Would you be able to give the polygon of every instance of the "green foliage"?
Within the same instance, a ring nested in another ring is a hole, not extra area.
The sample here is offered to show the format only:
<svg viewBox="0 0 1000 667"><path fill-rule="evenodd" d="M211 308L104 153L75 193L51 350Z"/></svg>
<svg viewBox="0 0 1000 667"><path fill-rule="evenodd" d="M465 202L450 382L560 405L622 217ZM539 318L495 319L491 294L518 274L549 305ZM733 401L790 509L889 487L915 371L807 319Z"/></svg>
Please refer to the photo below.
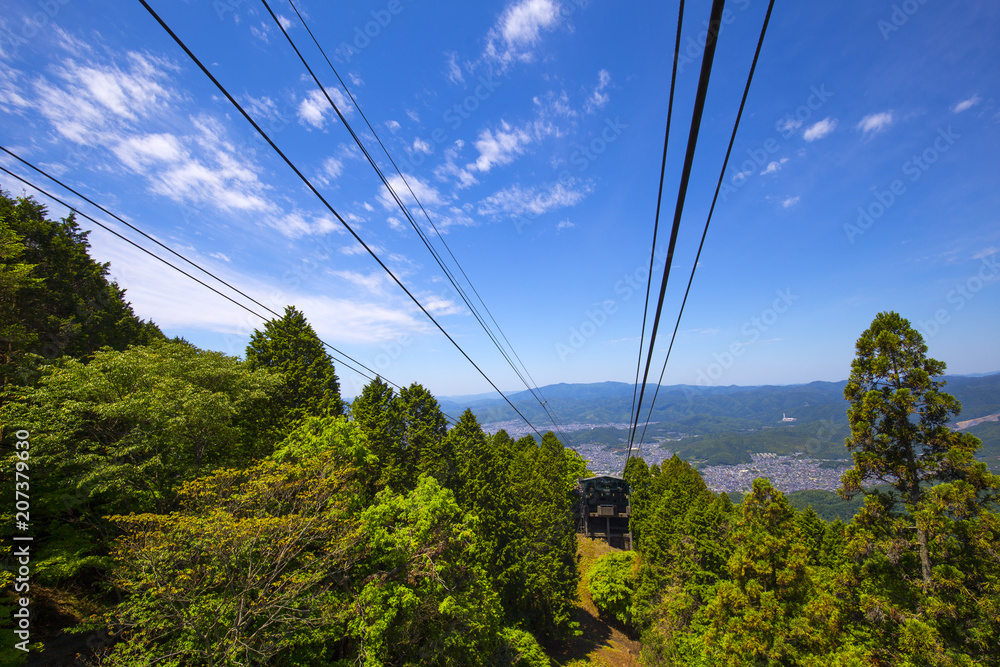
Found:
<svg viewBox="0 0 1000 667"><path fill-rule="evenodd" d="M955 491L966 498L956 501L961 510L973 514L979 503L993 501L1000 486L1000 477L991 474L974 457L980 443L974 436L949 430L947 422L961 412L961 404L952 396L939 390L944 382L933 378L944 373L945 363L926 357L927 347L920 334L895 312L879 313L856 343L857 354L844 395L852 403L847 413L852 433L846 444L853 453L854 467L842 476L843 492L847 498L864 490L865 481L874 480L888 484L893 488L887 493L878 495L879 501L864 507L868 525L875 529L898 534L895 524L902 520L896 501L916 519L916 546L920 561L920 575L926 588L931 584L933 565L928 544L935 519L949 520L950 506L928 507L928 489L937 482L962 483Z"/></svg>
<svg viewBox="0 0 1000 667"><path fill-rule="evenodd" d="M379 475L374 479L374 489L389 487L397 492L415 486L414 464L403 438L405 426L403 421L402 406L391 386L377 377L364 387L361 394L355 398L351 406L351 417L365 434L372 454L377 458Z"/></svg>
<svg viewBox="0 0 1000 667"><path fill-rule="evenodd" d="M811 507L823 521L839 520L845 522L849 522L863 505L863 498L857 497L847 501L835 492L820 490L803 490L785 494L788 501L795 509L804 510Z"/></svg>
<svg viewBox="0 0 1000 667"><path fill-rule="evenodd" d="M705 655L711 663L728 665L788 663L796 655L791 640L789 620L796 617L807 600L809 585L806 569L808 554L796 526L795 513L782 494L765 480L757 479L742 504L742 516L731 534L736 547L727 564L730 579L719 586L714 597L703 611L707 625L703 637Z"/></svg>
<svg viewBox="0 0 1000 667"><path fill-rule="evenodd" d="M415 489L405 496L383 490L373 506L362 512L357 550L359 559L351 578L359 582L353 596L347 633L357 642L359 662L370 667L393 664L454 665L486 664L496 645L502 610L479 562L475 517L463 514L450 491L441 487L432 477L421 477Z"/></svg>
<svg viewBox="0 0 1000 667"><path fill-rule="evenodd" d="M0 407L0 421L6 425L4 436L9 439L17 428L31 432L32 523L38 532L40 550L32 561L43 581L56 581L68 576L86 579L85 574L104 567L110 528L103 516L124 511L161 512L172 509L177 487L218 466L241 464L269 452L270 443L259 439L258 416L277 388L278 380L266 371L251 372L240 361L218 353L202 352L184 343L159 342L147 347L134 347L122 352L107 349L95 353L89 365L69 358L43 368L37 386L20 388L16 399ZM10 455L2 461L7 470L12 464Z"/></svg>
<svg viewBox="0 0 1000 667"><path fill-rule="evenodd" d="M526 631L512 627L507 627L502 629L499 636L500 640L500 648L489 664L498 666L523 667L550 667L551 662L533 635Z"/></svg>
<svg viewBox="0 0 1000 667"><path fill-rule="evenodd" d="M403 420L402 449L405 455L406 467L406 474L412 477L406 486L413 487L422 460L432 457L436 447L447 432L447 421L436 400L431 393L420 384L414 383L401 389L397 398Z"/></svg>
<svg viewBox="0 0 1000 667"><path fill-rule="evenodd" d="M637 552L629 552L609 553L599 559L591 573L588 588L594 603L600 614L615 619L625 627L632 624L632 610L637 574Z"/></svg>
<svg viewBox="0 0 1000 667"><path fill-rule="evenodd" d="M145 344L165 338L156 326L138 319L124 298L124 291L107 279L108 265L95 262L89 255L88 232L81 231L73 215L59 222L48 220L45 207L29 198L14 199L0 190L0 302L4 367L1 372L6 381L29 382L32 378L26 355L33 354L49 360L64 356L83 357L107 346L121 351L130 345Z"/></svg>
<svg viewBox="0 0 1000 667"><path fill-rule="evenodd" d="M243 470L223 470L184 486L180 492L182 510L165 515L145 514L114 517L114 521L126 531L115 547L115 582L128 595L107 620L122 629L124 640L114 646L104 664L114 665L185 664L314 664L309 661L329 655L343 636L348 611L333 586L332 574L350 567L355 530L347 513L351 470L333 451L293 465L266 461Z"/></svg>
<svg viewBox="0 0 1000 667"><path fill-rule="evenodd" d="M0 217L0 398L2 398L9 382L13 381L16 375L16 364L19 360L18 352L37 339L37 333L29 332L20 318L19 302L23 291L29 288L38 287L43 279L32 276L35 265L21 261L25 248L22 238L9 225L5 217Z"/></svg>
<svg viewBox="0 0 1000 667"><path fill-rule="evenodd" d="M263 331L255 330L246 351L246 360L251 370L264 368L279 372L285 381L272 407L280 419L279 429L309 415L340 415L344 413L344 406L340 396L339 383L330 355L303 314L292 306L287 306L282 317L265 322Z"/></svg>

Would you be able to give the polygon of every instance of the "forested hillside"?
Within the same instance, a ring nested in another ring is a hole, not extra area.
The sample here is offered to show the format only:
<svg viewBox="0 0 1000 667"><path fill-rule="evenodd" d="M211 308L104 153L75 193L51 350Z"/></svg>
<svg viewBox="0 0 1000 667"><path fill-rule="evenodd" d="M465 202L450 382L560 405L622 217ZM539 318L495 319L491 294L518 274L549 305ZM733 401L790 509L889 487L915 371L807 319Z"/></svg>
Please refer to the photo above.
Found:
<svg viewBox="0 0 1000 667"><path fill-rule="evenodd" d="M761 479L738 504L709 490L697 469L677 455L654 467L633 456L624 473L631 486L633 551L608 553L581 583L576 554L575 481L589 474L582 459L550 432L539 438L485 433L472 409L450 424L437 400L419 383L397 389L376 376L349 404L342 399L336 368L303 313L291 306L253 332L244 360L165 338L153 324L136 319L122 292L88 256L86 237L71 219L51 222L37 203L3 197L0 206L0 306L3 310L3 383L0 396L0 495L22 501L1 507L3 646L0 665L38 664L147 665L581 666L585 661L554 660L583 629L573 619L582 584L604 619L641 641L644 665L988 665L1000 652L1000 519L994 511L1000 480L974 459L981 445L973 433L947 429L961 409L940 383L945 363L928 358L921 337L898 314L882 312L859 340L849 382L776 389L760 404L735 389L703 390L699 399L714 419L753 419L810 395L823 419L840 391L839 445L854 465L843 477L843 503L825 495L788 498ZM780 432L789 439L817 436L815 420ZM985 394L996 380L987 376L963 385ZM969 430L994 434L995 422Z"/></svg>
<svg viewBox="0 0 1000 667"><path fill-rule="evenodd" d="M651 421L667 422L671 427L686 426L693 433L706 433L772 425L781 420L783 413L802 422L831 421L846 425L846 404L843 394L846 381L784 386L741 386L709 387L685 385L661 385ZM615 381L595 384L564 384L542 387L540 392L556 406L555 416L562 423L602 424L628 422L633 393L633 386ZM1000 372L979 377L963 376L946 376L947 388L962 404L962 411L955 421L980 417L1000 412ZM465 400L441 399L442 408L449 412L472 409L483 423L516 419L518 415L499 397L483 396ZM516 392L507 396L530 419L547 420L534 399L528 392ZM656 391L656 385L650 385L646 391Z"/></svg>

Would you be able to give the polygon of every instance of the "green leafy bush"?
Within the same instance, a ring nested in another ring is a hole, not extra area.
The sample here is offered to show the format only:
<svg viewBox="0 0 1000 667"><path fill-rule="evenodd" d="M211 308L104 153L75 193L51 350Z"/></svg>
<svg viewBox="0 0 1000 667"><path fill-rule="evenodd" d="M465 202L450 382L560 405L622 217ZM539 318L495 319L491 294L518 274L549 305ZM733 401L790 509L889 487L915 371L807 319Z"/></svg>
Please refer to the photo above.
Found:
<svg viewBox="0 0 1000 667"><path fill-rule="evenodd" d="M601 558L595 566L590 578L588 589L601 616L610 616L627 626L632 624L632 603L636 582L635 577L636 551L609 553Z"/></svg>

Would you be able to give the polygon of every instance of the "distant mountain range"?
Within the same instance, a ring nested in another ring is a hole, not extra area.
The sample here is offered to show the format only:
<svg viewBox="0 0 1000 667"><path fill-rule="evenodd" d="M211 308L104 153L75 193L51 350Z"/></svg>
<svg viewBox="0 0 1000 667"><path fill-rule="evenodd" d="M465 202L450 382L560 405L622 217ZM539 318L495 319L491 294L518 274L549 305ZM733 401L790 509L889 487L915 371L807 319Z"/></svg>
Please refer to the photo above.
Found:
<svg viewBox="0 0 1000 667"><path fill-rule="evenodd" d="M783 414L805 423L826 420L846 424L847 403L842 396L847 380L782 386L724 386L710 387L686 385L660 385L651 421L686 424L693 417L727 427L738 428L771 425L781 421ZM633 385L618 381L586 384L556 384L539 388L549 409L561 424L574 423L594 425L629 422L633 396ZM962 375L946 376L946 390L961 401L964 409L958 419L972 419L1000 412L1000 372L982 375ZM442 410L456 416L469 407L483 423L515 420L519 417L502 398L494 393L471 396L439 398ZM528 390L507 395L525 417L533 422L550 423L535 397ZM649 405L657 385L647 385L643 405Z"/></svg>
<svg viewBox="0 0 1000 667"><path fill-rule="evenodd" d="M843 439L849 435L846 413L848 405L842 394L847 381L780 386L739 386L709 387L685 385L660 386L646 441L666 440L671 451L700 465L731 464L750 461L749 452L772 452L782 454L805 452L815 459L842 459L847 457ZM605 382L589 384L559 384L542 387L540 392L571 446L586 444L621 449L625 432L620 425L629 423L634 387L627 383ZM971 376L947 376L945 390L958 398L964 408L955 422L1000 413L1000 373ZM443 410L456 417L469 407L483 424L521 420L499 395L486 395L438 398ZM1000 423L986 422L967 429L983 441L980 457L997 467L1000 463ZM532 393L525 391L507 395L519 411L542 432L554 428ZM647 385L644 405L648 406L657 387ZM796 419L792 422L782 422L783 416Z"/></svg>

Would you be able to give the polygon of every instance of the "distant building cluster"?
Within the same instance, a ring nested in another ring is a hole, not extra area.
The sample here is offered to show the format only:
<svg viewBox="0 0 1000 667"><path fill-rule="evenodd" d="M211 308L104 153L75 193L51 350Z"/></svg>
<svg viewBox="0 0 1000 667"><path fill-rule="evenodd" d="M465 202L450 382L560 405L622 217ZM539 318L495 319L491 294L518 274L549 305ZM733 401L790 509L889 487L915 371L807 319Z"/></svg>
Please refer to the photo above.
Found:
<svg viewBox="0 0 1000 667"><path fill-rule="evenodd" d="M808 458L802 453L786 456L770 453L751 453L752 462L735 466L729 465L709 466L700 471L707 485L715 492L727 491L746 492L751 489L753 480L757 478L767 478L774 487L785 493L802 490L837 490L840 486L840 477L851 465L845 459L842 466L831 468L820 466L824 461Z"/></svg>

